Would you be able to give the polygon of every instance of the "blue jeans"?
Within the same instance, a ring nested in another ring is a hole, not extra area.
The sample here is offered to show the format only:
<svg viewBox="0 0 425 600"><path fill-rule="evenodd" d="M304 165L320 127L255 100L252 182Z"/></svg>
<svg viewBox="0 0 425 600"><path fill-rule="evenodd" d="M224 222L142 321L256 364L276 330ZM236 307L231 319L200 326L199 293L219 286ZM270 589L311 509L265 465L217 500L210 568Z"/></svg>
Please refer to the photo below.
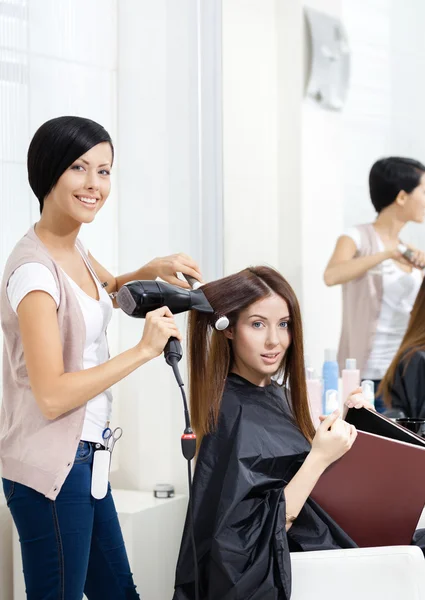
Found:
<svg viewBox="0 0 425 600"><path fill-rule="evenodd" d="M3 487L8 506L19 534L27 596L28 600L81 600L84 592L89 600L131 600L139 598L131 574L122 534L110 489L103 500L95 500L91 495L91 475L94 449L90 443L80 442L74 464L56 500L52 501L29 487L3 478Z"/></svg>

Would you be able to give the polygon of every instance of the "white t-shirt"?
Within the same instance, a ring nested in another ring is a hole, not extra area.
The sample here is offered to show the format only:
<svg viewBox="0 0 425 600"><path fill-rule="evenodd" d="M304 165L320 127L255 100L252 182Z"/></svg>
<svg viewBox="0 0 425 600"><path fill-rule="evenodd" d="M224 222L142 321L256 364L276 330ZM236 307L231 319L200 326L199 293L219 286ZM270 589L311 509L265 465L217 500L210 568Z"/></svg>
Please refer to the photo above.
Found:
<svg viewBox="0 0 425 600"><path fill-rule="evenodd" d="M106 330L112 316L113 309L111 299L92 271L85 256L81 254L92 275L97 287L99 295L99 300L94 299L87 294L64 272L74 291L79 302L85 322L86 335L82 366L86 369L100 365L109 359L109 353L106 335ZM58 308L60 303L60 293L51 271L45 266L39 263L25 263L16 270L9 279L7 290L8 299L15 314L20 303L27 294L37 290L44 291L51 295ZM81 439L87 441L103 443L102 435L106 422L110 420L112 405L112 395L109 389L91 399L87 404Z"/></svg>
<svg viewBox="0 0 425 600"><path fill-rule="evenodd" d="M400 268L394 260L388 259L381 263L383 282L383 294L382 303L371 351L365 368L361 376L366 379L381 380L385 374L398 350L407 328L412 308L422 282L422 276L421 271L415 268L409 273ZM355 227L343 233L354 241L358 250L361 246L361 238L360 231ZM375 231L380 252L385 250L382 240Z"/></svg>

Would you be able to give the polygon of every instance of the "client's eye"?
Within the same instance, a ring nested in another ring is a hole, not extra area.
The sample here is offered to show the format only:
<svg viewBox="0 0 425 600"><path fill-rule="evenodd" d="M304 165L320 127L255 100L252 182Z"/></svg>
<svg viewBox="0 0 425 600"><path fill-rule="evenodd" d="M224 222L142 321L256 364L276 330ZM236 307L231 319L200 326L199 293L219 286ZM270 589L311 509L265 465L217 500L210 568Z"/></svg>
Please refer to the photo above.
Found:
<svg viewBox="0 0 425 600"><path fill-rule="evenodd" d="M261 323L263 322L253 322L252 324L253 328L257 328L257 329L261 328L263 324Z"/></svg>
<svg viewBox="0 0 425 600"><path fill-rule="evenodd" d="M290 328L289 327L290 323L288 321L284 321L280 323L280 327L284 329Z"/></svg>

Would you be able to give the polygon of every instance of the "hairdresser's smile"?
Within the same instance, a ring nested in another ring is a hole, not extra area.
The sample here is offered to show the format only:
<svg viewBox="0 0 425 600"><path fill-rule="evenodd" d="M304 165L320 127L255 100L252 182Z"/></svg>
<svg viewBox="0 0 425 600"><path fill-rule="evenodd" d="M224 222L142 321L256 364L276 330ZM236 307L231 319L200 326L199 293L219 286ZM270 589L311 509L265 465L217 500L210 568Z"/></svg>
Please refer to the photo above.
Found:
<svg viewBox="0 0 425 600"><path fill-rule="evenodd" d="M88 209L92 209L96 207L97 202L100 198L92 196L86 195L74 195L74 197Z"/></svg>

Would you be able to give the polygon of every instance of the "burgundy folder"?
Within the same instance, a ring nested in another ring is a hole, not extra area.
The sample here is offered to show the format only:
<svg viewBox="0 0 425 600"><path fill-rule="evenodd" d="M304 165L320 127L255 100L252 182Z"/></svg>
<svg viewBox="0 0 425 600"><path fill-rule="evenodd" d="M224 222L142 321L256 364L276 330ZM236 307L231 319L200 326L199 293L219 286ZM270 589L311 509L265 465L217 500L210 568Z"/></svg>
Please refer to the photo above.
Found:
<svg viewBox="0 0 425 600"><path fill-rule="evenodd" d="M358 431L358 436L350 451L328 468L315 486L311 496L360 547L368 547L392 545L409 545L425 504L425 448L407 443L382 437L369 433Z"/></svg>
<svg viewBox="0 0 425 600"><path fill-rule="evenodd" d="M345 421L353 425L359 430L366 432L375 434L384 437L425 447L425 439L419 436L385 416L373 410L365 408L358 409L350 408L345 417Z"/></svg>

